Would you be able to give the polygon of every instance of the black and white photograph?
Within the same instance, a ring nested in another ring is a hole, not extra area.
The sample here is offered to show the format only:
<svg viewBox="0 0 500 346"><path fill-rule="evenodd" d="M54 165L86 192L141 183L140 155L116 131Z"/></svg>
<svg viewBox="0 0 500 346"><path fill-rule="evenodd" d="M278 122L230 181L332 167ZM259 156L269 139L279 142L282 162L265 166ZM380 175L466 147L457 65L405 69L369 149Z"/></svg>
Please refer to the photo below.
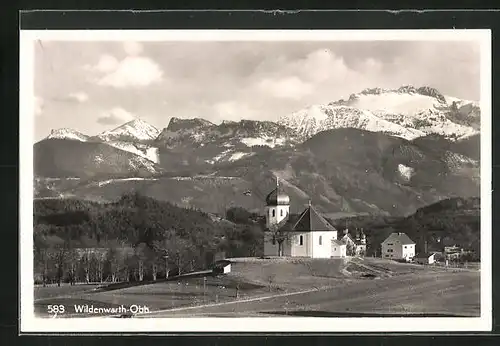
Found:
<svg viewBox="0 0 500 346"><path fill-rule="evenodd" d="M21 327L27 331L145 331L300 331L330 332L490 330L491 323L491 38L488 30L321 30L299 31L228 30L30 31L20 31L20 151Z"/></svg>

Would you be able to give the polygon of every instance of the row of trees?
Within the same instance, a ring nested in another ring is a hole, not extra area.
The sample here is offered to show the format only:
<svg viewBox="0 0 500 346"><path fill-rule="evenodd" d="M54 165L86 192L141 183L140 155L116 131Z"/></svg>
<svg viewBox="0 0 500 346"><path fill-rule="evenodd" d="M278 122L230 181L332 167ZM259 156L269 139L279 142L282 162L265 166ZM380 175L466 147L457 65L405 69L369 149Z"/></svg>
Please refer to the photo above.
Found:
<svg viewBox="0 0 500 346"><path fill-rule="evenodd" d="M212 216L197 210L177 207L167 202L159 201L133 193L123 196L118 202L105 204L78 200L36 200L34 208L34 264L36 281L41 283L54 282L107 282L152 280L184 272L209 268L218 253L223 252L229 257L262 256L265 218L237 207L226 210L226 220L218 220ZM440 202L445 206L437 211L432 209L421 211L408 218L389 218L385 219L361 218L349 220L349 228L365 228L370 252L392 232L397 231L406 233L420 245L426 240L431 247L446 241L456 243L474 251L479 258L479 215L474 212L477 203L470 205L464 202L458 205ZM270 233L280 246L280 253L289 233L279 228ZM334 223L340 229L345 226L345 220Z"/></svg>
<svg viewBox="0 0 500 346"><path fill-rule="evenodd" d="M261 254L262 240L262 230L259 224L246 220L236 222L217 221L207 214L197 210L180 208L170 204L132 193L125 195L116 203L104 204L78 200L41 200L35 202L34 247L35 280L40 283L55 282L107 282L153 280L188 271L208 269L217 253L225 252L227 256L257 256Z"/></svg>

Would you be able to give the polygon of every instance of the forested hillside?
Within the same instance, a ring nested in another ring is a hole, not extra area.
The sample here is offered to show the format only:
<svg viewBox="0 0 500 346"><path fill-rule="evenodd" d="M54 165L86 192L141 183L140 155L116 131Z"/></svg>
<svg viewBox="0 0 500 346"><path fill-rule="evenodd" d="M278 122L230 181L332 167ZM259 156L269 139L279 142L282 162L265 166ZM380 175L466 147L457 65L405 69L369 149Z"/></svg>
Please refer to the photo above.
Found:
<svg viewBox="0 0 500 346"><path fill-rule="evenodd" d="M179 267L182 272L206 268L212 263L215 253L223 251L228 256L258 256L262 239L259 226L252 224L236 224L193 209L183 209L166 202L162 202L136 194L127 194L116 202L107 204L71 199L63 200L59 199L37 200L34 207L34 246L35 276L40 280L46 279L52 281L103 281L141 280L165 277L166 268L173 274L178 273Z"/></svg>
<svg viewBox="0 0 500 346"><path fill-rule="evenodd" d="M368 250L368 255L380 254L380 245L391 232L405 232L416 244L416 252L424 251L426 241L428 251L442 251L444 246L458 245L463 248L474 252L472 260L478 260L480 255L480 198L452 198L441 201L419 209L413 215L406 217L365 216L331 221L333 224L341 229L347 227L351 229L362 229L367 236Z"/></svg>
<svg viewBox="0 0 500 346"><path fill-rule="evenodd" d="M133 193L124 195L118 201L105 204L74 199L51 199L34 201L34 257L35 277L37 281L77 281L82 282L154 280L179 273L209 268L217 253L224 252L227 257L262 256L264 217L240 207L228 208L225 219L193 209L180 208L171 204ZM444 200L420 209L414 214L408 217L368 216L330 221L341 232L347 226L354 236L360 228L367 235L367 255L380 254L380 243L392 232L404 232L417 243L417 251L423 251L426 241L430 250L440 250L443 246L456 244L474 251L475 260L480 254L480 198L456 198Z"/></svg>

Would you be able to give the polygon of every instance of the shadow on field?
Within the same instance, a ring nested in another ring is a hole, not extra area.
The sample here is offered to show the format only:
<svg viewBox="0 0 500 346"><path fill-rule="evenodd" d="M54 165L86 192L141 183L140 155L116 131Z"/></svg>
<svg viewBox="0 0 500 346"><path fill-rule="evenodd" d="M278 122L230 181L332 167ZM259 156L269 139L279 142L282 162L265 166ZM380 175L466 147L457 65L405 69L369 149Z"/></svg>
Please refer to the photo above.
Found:
<svg viewBox="0 0 500 346"><path fill-rule="evenodd" d="M435 313L371 313L349 312L340 312L318 311L271 311L269 312L262 312L263 314L276 315L282 315L304 317L472 317L470 316L465 316L457 314Z"/></svg>
<svg viewBox="0 0 500 346"><path fill-rule="evenodd" d="M202 292L156 292L154 293L153 293L155 296L170 297L178 297L176 298L183 297L201 297L205 295L209 295L208 292L205 294ZM136 296L151 296L153 294L152 293L148 292L128 292L127 295ZM226 292L222 292L219 296L223 296L223 294L221 294ZM229 295L231 294L226 294Z"/></svg>
<svg viewBox="0 0 500 346"><path fill-rule="evenodd" d="M198 273L189 273L181 275L182 276L176 275L171 276L168 278L164 278L155 280L133 281L121 282L108 284L94 289L94 292L103 292L116 290L126 288L154 284L165 282L170 282L180 280L184 280L194 278L199 278L213 276L210 271L206 271Z"/></svg>

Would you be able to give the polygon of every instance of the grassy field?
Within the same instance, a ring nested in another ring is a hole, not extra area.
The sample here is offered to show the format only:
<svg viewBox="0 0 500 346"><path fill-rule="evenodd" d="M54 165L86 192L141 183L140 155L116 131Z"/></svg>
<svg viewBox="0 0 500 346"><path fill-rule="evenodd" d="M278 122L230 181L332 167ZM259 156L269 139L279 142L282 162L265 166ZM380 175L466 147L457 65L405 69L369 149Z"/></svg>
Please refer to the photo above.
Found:
<svg viewBox="0 0 500 346"><path fill-rule="evenodd" d="M479 277L478 273L470 272L455 273L449 272L444 273L430 272L418 276L410 274L398 276L377 280L364 280L356 282L348 282L342 285L323 290L288 296L282 296L266 299L214 306L203 307L187 310L166 311L154 315L157 317L235 317L240 316L269 317L273 316L348 317L404 316L467 317L479 316L480 310Z"/></svg>
<svg viewBox="0 0 500 346"><path fill-rule="evenodd" d="M147 306L151 311L198 304L223 302L239 298L243 298L254 295L269 293L268 287L243 281L231 276L206 276L206 281L201 277L188 277L177 280L141 285L134 285L130 287L111 290L103 290L91 291L87 290L75 291L70 294L66 291L58 290L61 295L54 293L49 297L45 291L42 297L37 289L35 293L35 313L40 316L48 316L47 305L61 304L65 306L66 316L77 314L74 305L92 305L96 307L115 307L122 306L129 307L133 305ZM84 317L92 317L84 314L78 314ZM51 288L56 290L56 286Z"/></svg>
<svg viewBox="0 0 500 346"><path fill-rule="evenodd" d="M44 299L76 294L77 293L81 293L86 291L90 291L100 286L97 284L79 284L75 285L63 284L59 287L55 284L44 286L34 286L34 295L35 299Z"/></svg>
<svg viewBox="0 0 500 346"><path fill-rule="evenodd" d="M314 259L280 258L270 259L240 258L232 260L232 271L228 275L197 277L186 277L175 280L108 290L93 290L91 286L48 287L35 289L35 310L38 316L47 316L47 304L63 304L66 309L65 317L76 316L75 305L92 305L96 307L129 307L133 305L145 306L152 312L157 311L152 316L273 316L281 314L303 316L330 316L388 314L404 315L408 314L479 315L479 271L400 263L376 258L354 259ZM192 309L195 305L215 305L217 306ZM159 311L177 308L173 313ZM80 317L91 317L92 315L76 314Z"/></svg>
<svg viewBox="0 0 500 346"><path fill-rule="evenodd" d="M315 287L329 286L349 278L344 268L346 267L347 261L343 259L317 259L295 258L273 258L269 259L247 258L239 258L237 259L232 259L232 272L228 275L242 281L246 281L265 286L272 290L285 291L290 291L310 288Z"/></svg>

